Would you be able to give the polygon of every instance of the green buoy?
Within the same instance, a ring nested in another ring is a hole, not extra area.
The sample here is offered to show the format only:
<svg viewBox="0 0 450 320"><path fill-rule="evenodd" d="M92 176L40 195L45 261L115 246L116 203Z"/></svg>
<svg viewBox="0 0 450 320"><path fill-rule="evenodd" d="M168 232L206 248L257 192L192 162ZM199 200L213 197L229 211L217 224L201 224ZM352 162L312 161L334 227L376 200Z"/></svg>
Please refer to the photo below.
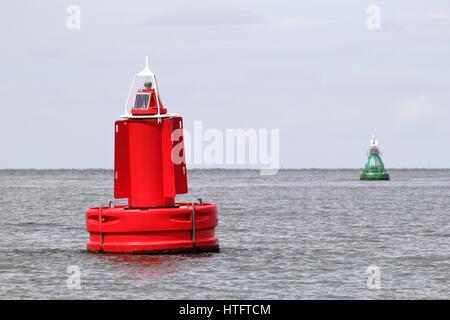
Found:
<svg viewBox="0 0 450 320"><path fill-rule="evenodd" d="M381 153L378 147L378 142L377 137L373 136L370 143L370 148L368 154L368 159L366 163L363 171L360 176L360 180L390 180L389 174L385 168L383 162L381 158Z"/></svg>

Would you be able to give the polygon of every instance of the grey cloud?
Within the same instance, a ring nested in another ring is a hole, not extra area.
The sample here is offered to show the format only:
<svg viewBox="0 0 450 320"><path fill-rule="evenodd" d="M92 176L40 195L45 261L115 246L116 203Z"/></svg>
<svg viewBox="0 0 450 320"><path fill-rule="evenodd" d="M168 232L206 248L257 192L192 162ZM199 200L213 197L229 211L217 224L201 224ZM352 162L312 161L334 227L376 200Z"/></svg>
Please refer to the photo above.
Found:
<svg viewBox="0 0 450 320"><path fill-rule="evenodd" d="M264 19L249 11L230 6L223 2L206 3L204 2L191 1L181 5L176 8L172 8L161 13L153 13L151 17L146 20L143 24L147 26L158 27L224 27L261 25L268 23Z"/></svg>

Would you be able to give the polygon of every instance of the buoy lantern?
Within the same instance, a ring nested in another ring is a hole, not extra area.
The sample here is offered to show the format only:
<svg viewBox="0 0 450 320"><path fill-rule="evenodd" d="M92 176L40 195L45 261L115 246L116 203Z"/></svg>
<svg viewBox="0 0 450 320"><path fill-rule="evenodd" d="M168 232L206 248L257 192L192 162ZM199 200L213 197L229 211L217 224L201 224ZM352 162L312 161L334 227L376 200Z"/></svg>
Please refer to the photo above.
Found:
<svg viewBox="0 0 450 320"><path fill-rule="evenodd" d="M217 204L203 202L199 199L196 203L178 203L174 200L177 194L186 194L188 189L183 139L183 121L181 116L167 112L160 99L155 74L150 70L147 58L144 70L134 76L125 108L125 114L115 122L114 196L115 199L127 199L127 204L117 205L112 202L108 205L103 205L87 209L86 214L86 227L89 234L88 251L111 253L154 253L219 252L219 245L215 232L218 222Z"/></svg>
<svg viewBox="0 0 450 320"><path fill-rule="evenodd" d="M386 169L385 170L384 164L381 158L381 153L378 147L379 143L377 137L373 136L370 143L370 147L368 153L368 159L366 163L363 171L360 176L360 180L390 180L390 176Z"/></svg>

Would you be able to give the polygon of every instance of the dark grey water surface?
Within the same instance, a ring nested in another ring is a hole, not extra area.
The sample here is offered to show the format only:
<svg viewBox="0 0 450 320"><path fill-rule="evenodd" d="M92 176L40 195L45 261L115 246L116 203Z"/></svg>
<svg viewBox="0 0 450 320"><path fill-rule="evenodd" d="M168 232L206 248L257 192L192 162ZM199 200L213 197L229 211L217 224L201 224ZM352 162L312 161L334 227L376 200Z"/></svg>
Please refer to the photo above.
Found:
<svg viewBox="0 0 450 320"><path fill-rule="evenodd" d="M73 298L118 299L308 299L361 298L365 299L450 298L450 170L393 170L391 182L360 182L357 170L282 170L275 176L260 176L258 170L193 170L189 172L190 194L178 199L191 201L199 197L219 203L219 227L217 231L222 249L221 254L147 256L137 255L97 255L84 252L87 235L84 224L84 212L86 207L109 202L112 194L112 170L0 170L0 298L51 299ZM366 283L368 266L379 266L381 271L381 290L369 290ZM67 289L68 265L78 265L81 271L81 289Z"/></svg>

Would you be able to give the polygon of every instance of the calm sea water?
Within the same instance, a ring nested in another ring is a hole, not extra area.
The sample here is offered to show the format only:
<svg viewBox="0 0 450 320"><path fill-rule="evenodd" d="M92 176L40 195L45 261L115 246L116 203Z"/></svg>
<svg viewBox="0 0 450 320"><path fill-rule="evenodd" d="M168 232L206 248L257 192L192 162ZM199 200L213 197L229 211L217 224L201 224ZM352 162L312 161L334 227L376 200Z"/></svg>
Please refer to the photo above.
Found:
<svg viewBox="0 0 450 320"><path fill-rule="evenodd" d="M107 255L89 254L84 251L87 235L84 224L85 208L110 201L112 193L112 170L1 170L0 175L0 299L263 299L336 299L369 299L450 298L450 170L393 170L391 182L360 182L357 170L283 170L273 176L260 176L257 170L193 170L189 172L190 194L178 199L191 201L198 198L219 203L219 227L217 231L220 240L221 254L143 256L139 255ZM81 271L81 289L67 289L67 267L77 265ZM367 289L368 266L378 266L380 270L381 290Z"/></svg>

